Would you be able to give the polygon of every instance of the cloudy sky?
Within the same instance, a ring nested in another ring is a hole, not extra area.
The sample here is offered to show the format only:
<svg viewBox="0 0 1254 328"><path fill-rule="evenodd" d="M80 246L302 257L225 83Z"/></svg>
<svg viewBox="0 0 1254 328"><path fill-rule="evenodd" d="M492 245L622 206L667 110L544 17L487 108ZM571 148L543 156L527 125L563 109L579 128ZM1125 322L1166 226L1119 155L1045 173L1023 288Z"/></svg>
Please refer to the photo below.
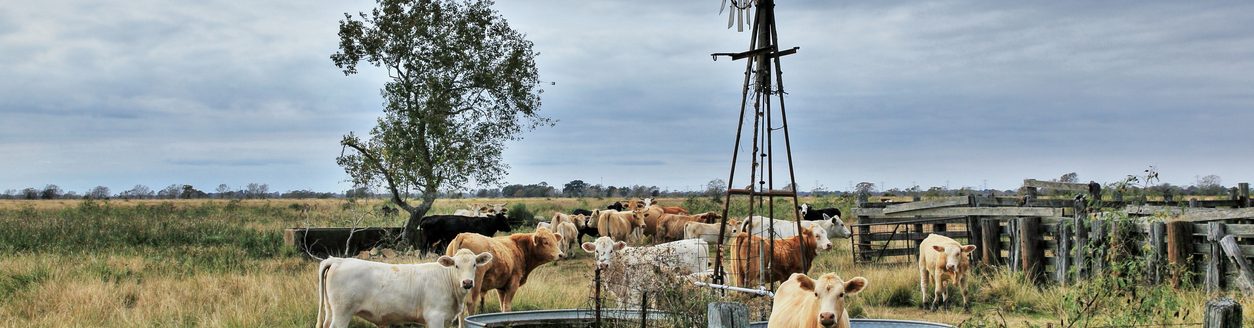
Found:
<svg viewBox="0 0 1254 328"><path fill-rule="evenodd" d="M860 180L894 187L929 186L1015 188L1025 178L1053 178L1074 170L1082 180L1108 182L1155 165L1166 183L1191 184L1198 175L1218 174L1226 184L1250 180L1254 159L1254 29L1248 28L1254 5L1247 2L1136 1L954 2L807 1L779 0L777 13L782 46L801 46L799 53L782 59L797 176L802 189L844 190ZM308 189L336 192L347 188L343 171L334 163L342 134L367 132L380 112L381 71L371 70L346 78L328 59L337 47L337 23L344 13L370 10L371 1L74 1L4 1L0 15L0 190L56 184L79 193L99 184L121 191L141 183L155 188L185 182L210 191L219 184L269 183L272 190ZM726 29L726 17L718 14L720 0L674 1L503 0L495 7L536 45L541 79L557 83L545 88L542 112L559 121L555 127L533 130L506 151L504 159L511 167L507 182L560 184L573 179L616 185L645 184L671 189L692 189L714 178L727 178L744 65L724 59L712 62L709 53L746 51L749 34Z"/></svg>

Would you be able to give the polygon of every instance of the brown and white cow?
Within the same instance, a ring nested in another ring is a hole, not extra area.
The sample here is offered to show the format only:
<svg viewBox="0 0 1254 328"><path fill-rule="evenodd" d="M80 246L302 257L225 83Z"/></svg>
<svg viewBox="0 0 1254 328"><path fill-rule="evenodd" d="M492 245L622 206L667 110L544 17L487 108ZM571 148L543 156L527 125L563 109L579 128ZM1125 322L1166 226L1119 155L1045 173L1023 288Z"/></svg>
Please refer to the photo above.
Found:
<svg viewBox="0 0 1254 328"><path fill-rule="evenodd" d="M858 276L845 282L834 273L823 274L818 280L801 273L794 273L776 291L768 326L770 328L850 328L850 323L846 305L847 297L861 292L867 286L867 279Z"/></svg>
<svg viewBox="0 0 1254 328"><path fill-rule="evenodd" d="M919 255L919 269L920 287L922 295L922 304L928 304L926 286L926 281L931 280L934 285L934 292L931 307L936 308L938 298L943 302L947 301L948 291L945 287L947 282L958 287L962 296L964 307L969 305L966 294L965 276L969 269L969 254L976 249L976 245L962 245L951 238L935 234L930 234L920 244Z"/></svg>
<svg viewBox="0 0 1254 328"><path fill-rule="evenodd" d="M472 233L460 233L448 246L446 254L451 254L462 248L477 252L487 252L493 255L494 259L490 265L478 268L475 275L475 281L480 282L472 291L466 301L469 312L474 313L473 305L478 303L484 292L495 289L500 297L500 308L502 312L509 312L512 307L512 299L520 287L525 284L529 275L536 267L566 257L559 247L562 237L545 228L539 228L533 233L522 233L492 238Z"/></svg>
<svg viewBox="0 0 1254 328"><path fill-rule="evenodd" d="M658 224L657 232L654 237L655 241L664 242L684 239L685 235L685 227L687 223L692 222L711 223L719 219L719 215L712 212L707 212L702 214L692 215L681 215L665 214L659 219Z"/></svg>
<svg viewBox="0 0 1254 328"><path fill-rule="evenodd" d="M318 269L319 283L318 287L319 301L317 326L321 328L347 328L353 316L358 316L380 327L408 323L421 323L429 327L442 327L462 313L467 294L481 281L476 274L477 269L493 262L493 255L487 252L476 254L466 249L459 249L447 256L443 256L433 263L411 264L392 264L367 261L350 258L329 258L321 262Z"/></svg>
<svg viewBox="0 0 1254 328"><path fill-rule="evenodd" d="M815 228L805 230L798 236L774 240L773 254L770 250L770 240L743 232L739 233L732 239L730 259L732 269L730 273L733 281L744 287L755 287L759 285L781 281L793 273L807 273L820 249L829 251L833 246L823 229ZM762 268L767 264L760 258L759 254L771 254L771 272L764 272ZM765 281L759 281L760 276L765 273Z"/></svg>

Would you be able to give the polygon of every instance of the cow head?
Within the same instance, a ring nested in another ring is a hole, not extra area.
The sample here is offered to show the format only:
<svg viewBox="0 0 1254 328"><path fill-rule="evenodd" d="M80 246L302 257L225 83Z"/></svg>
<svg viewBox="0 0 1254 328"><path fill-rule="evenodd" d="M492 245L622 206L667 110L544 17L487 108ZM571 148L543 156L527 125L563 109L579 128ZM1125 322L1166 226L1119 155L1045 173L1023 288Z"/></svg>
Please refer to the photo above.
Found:
<svg viewBox="0 0 1254 328"><path fill-rule="evenodd" d="M824 221L828 221L832 223L835 228L836 226L836 234L829 237L840 238L850 238L852 234L849 228L838 215L834 217L828 215L825 213L821 215L823 215Z"/></svg>
<svg viewBox="0 0 1254 328"><path fill-rule="evenodd" d="M646 208L650 206L654 203L654 198L648 197L650 198L644 198L642 201L642 208Z"/></svg>
<svg viewBox="0 0 1254 328"><path fill-rule="evenodd" d="M830 240L828 236L827 231L820 226L815 225L808 229L810 235L815 238L815 244L818 250L830 250L833 248L833 244Z"/></svg>
<svg viewBox="0 0 1254 328"><path fill-rule="evenodd" d="M798 209L802 217L805 217L811 208L811 205L807 203L804 203L800 205L799 204Z"/></svg>
<svg viewBox="0 0 1254 328"><path fill-rule="evenodd" d="M599 237L593 242L586 242L580 245L584 251L595 255L597 268L604 269L608 267L614 257L614 253L620 251L626 247L626 243L622 241L616 242L609 237Z"/></svg>
<svg viewBox="0 0 1254 328"><path fill-rule="evenodd" d="M606 209L611 209L619 211L621 211L625 208L623 204L620 202L616 202L606 207Z"/></svg>
<svg viewBox="0 0 1254 328"><path fill-rule="evenodd" d="M847 320L846 297L859 293L867 286L867 280L862 277L856 277L848 281L844 281L834 273L828 273L815 280L801 273L794 273L789 279L797 282L803 291L812 293L819 303L819 310L815 319L823 327L827 328L834 327L842 321Z"/></svg>
<svg viewBox="0 0 1254 328"><path fill-rule="evenodd" d="M441 256L437 261L438 264L447 268L454 268L457 272L457 276L460 280L461 287L464 289L470 289L474 287L475 283L474 279L477 268L488 264L493 260L493 254L486 252L480 253L476 255L468 249L462 248L457 251L454 256Z"/></svg>
<svg viewBox="0 0 1254 328"><path fill-rule="evenodd" d="M490 217L493 226L496 231L507 232L511 231L512 229L508 221L508 217L503 213L498 213Z"/></svg>
<svg viewBox="0 0 1254 328"><path fill-rule="evenodd" d="M932 248L935 251L940 253L943 264L944 270L951 273L957 273L964 272L969 266L969 254L976 249L976 245L960 245L933 245Z"/></svg>
<svg viewBox="0 0 1254 328"><path fill-rule="evenodd" d="M712 212L707 212L699 215L702 219L704 223L714 223L718 221L718 220L722 218L721 215L711 211Z"/></svg>
<svg viewBox="0 0 1254 328"><path fill-rule="evenodd" d="M533 250L535 251L537 256L541 257L545 261L551 261L565 257L564 253L559 246L563 239L562 235L553 233L549 228L539 228L532 235Z"/></svg>

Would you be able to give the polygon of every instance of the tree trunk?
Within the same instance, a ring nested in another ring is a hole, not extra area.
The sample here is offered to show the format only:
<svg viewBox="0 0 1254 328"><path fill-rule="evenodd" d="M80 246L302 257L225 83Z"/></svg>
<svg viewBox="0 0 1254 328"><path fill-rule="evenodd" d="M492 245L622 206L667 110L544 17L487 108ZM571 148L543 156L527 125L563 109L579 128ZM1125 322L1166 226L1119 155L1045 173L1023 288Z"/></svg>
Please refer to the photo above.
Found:
<svg viewBox="0 0 1254 328"><path fill-rule="evenodd" d="M415 207L410 211L410 217L407 221L404 227L404 239L410 245L411 249L420 250L426 250L428 243L419 232L419 228L425 215L432 207L435 200L436 192L424 192L422 196L422 203ZM432 250L440 254L441 250Z"/></svg>

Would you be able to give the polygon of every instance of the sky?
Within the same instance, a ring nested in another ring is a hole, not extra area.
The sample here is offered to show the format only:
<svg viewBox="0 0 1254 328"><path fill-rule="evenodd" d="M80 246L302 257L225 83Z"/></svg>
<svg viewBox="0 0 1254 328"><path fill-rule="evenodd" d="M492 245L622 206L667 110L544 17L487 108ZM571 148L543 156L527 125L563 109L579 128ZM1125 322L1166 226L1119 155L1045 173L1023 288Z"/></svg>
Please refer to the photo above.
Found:
<svg viewBox="0 0 1254 328"><path fill-rule="evenodd" d="M861 180L885 187L934 186L1015 189L1027 178L1050 179L1074 171L1082 181L1111 182L1154 166L1163 181L1187 186L1203 175L1218 174L1226 185L1249 181L1254 160L1254 29L1248 28L1254 2L1115 1L913 2L779 0L776 12L781 46L801 50L781 59L795 166L799 189L847 190ZM328 58L338 47L337 24L346 12L370 11L372 1L22 1L3 0L0 19L0 190L53 185L80 193L100 184L119 192L141 183L156 189L172 184L191 184L203 190L265 182L273 190L342 191L351 187L334 159L341 153L340 138L350 132L366 134L382 111L379 90L387 76L377 69L364 68L360 74L346 77ZM543 87L541 114L557 120L557 125L525 132L522 140L510 142L502 158L510 167L505 182L562 184L575 179L610 185L651 185L673 190L696 190L712 179L727 179L745 64L710 57L710 53L746 51L750 35L727 28L727 13L719 14L720 0L682 1L502 0L493 7L534 44Z"/></svg>

